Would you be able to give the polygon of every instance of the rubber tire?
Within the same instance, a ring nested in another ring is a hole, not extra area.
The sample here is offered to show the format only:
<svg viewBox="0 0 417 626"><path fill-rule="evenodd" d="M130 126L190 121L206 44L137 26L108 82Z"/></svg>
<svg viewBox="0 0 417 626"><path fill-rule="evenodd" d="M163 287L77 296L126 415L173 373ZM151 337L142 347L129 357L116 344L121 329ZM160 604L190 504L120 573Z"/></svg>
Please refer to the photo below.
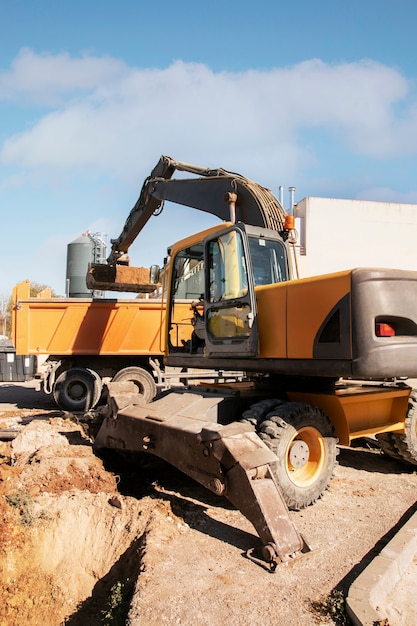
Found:
<svg viewBox="0 0 417 626"><path fill-rule="evenodd" d="M149 403L154 399L157 390L155 381L150 373L146 370L140 367L132 366L120 370L116 373L111 382L121 382L130 381L134 383L138 389L138 393L144 397L145 402Z"/></svg>
<svg viewBox="0 0 417 626"><path fill-rule="evenodd" d="M252 425L258 433L259 425L271 411L276 409L277 406L281 405L285 402L278 399L274 399L266 398L252 405L249 409L244 412L240 421Z"/></svg>
<svg viewBox="0 0 417 626"><path fill-rule="evenodd" d="M60 408L66 411L73 411L78 412L87 411L93 407L95 401L97 402L102 391L98 395L98 387L96 377L92 372L85 368L72 368L61 373L56 380L54 385L53 394L55 401Z"/></svg>
<svg viewBox="0 0 417 626"><path fill-rule="evenodd" d="M383 452L392 458L399 460L413 466L417 466L417 391L413 390L410 395L408 405L407 415L404 424L404 433L395 433L391 432L378 434L376 438Z"/></svg>
<svg viewBox="0 0 417 626"><path fill-rule="evenodd" d="M94 370L90 368L87 368L87 370L94 378L95 382L93 402L90 408L94 408L98 403L101 397L103 389L103 382L101 378L98 373Z"/></svg>
<svg viewBox="0 0 417 626"><path fill-rule="evenodd" d="M292 510L300 510L312 504L321 497L328 487L333 474L337 455L337 439L334 435L334 429L328 417L318 408L308 404L293 402L287 402L279 405L260 423L258 433L260 437L276 455L280 461L270 466L281 489L288 507ZM292 466L290 459L291 445L296 441L301 441L307 442L309 454L304 465L298 469Z"/></svg>

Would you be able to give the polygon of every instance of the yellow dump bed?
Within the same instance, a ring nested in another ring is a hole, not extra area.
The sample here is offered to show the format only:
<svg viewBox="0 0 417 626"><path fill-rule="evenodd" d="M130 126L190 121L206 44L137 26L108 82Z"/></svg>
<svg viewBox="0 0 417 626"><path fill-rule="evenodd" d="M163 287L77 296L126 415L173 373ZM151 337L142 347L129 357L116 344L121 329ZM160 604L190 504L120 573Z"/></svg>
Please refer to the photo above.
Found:
<svg viewBox="0 0 417 626"><path fill-rule="evenodd" d="M30 281L24 281L13 288L12 335L17 354L94 355L125 355L129 354L144 355L161 355L160 329L165 317L165 307L160 300L140 299L99 300L71 298L51 298L47 292L43 292L39 297L30 297Z"/></svg>

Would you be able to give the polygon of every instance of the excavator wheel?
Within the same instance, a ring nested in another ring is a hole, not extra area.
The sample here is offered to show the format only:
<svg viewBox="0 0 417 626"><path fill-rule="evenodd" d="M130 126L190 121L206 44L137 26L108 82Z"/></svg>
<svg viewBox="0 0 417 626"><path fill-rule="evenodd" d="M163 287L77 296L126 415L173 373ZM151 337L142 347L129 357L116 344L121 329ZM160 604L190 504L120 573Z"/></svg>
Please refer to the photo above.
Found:
<svg viewBox="0 0 417 626"><path fill-rule="evenodd" d="M380 447L384 453L393 458L409 464L415 466L417 465L417 391L413 391L410 395L409 399L407 415L405 419L404 428L404 433L393 433L391 432L378 434L376 437Z"/></svg>
<svg viewBox="0 0 417 626"><path fill-rule="evenodd" d="M242 414L241 422L247 423L254 427L257 432L261 422L265 419L266 415L278 406L284 403L284 401L277 399L266 398L254 404L247 410Z"/></svg>
<svg viewBox="0 0 417 626"><path fill-rule="evenodd" d="M293 510L300 510L315 502L321 496L328 486L333 473L336 462L337 450L336 445L337 439L334 435L334 430L328 417L318 408L308 404L292 402L278 404L275 409L268 413L263 421L259 424L258 433L260 437L273 451L280 460L271 468L280 487L288 507Z"/></svg>
<svg viewBox="0 0 417 626"><path fill-rule="evenodd" d="M102 389L102 383L100 377L93 371L86 368L74 367L61 373L56 380L53 390L53 394L55 401L60 408L67 411L87 411L95 406L100 397Z"/></svg>
<svg viewBox="0 0 417 626"><path fill-rule="evenodd" d="M143 368L135 366L131 366L120 370L116 373L111 382L121 382L130 381L134 383L138 389L138 393L142 395L146 403L152 402L156 394L156 384L151 374Z"/></svg>

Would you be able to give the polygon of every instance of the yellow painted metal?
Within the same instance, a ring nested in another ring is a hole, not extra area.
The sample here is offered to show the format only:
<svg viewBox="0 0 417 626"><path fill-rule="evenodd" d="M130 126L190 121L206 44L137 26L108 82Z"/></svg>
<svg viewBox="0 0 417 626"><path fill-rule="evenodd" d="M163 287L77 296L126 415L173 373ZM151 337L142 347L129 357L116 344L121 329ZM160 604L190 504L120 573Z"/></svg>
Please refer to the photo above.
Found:
<svg viewBox="0 0 417 626"><path fill-rule="evenodd" d="M307 487L314 482L321 473L326 460L326 448L324 439L321 433L311 425L300 429L291 441L286 452L286 467L289 478L295 485ZM300 467L295 467L291 461L291 453L294 446L297 446L297 442L304 442L308 449L308 457L305 463Z"/></svg>
<svg viewBox="0 0 417 626"><path fill-rule="evenodd" d="M259 347L259 357L264 358L275 358L308 359L313 358L314 341L323 322L335 306L351 290L351 270L331 274L255 288L258 313Z"/></svg>
<svg viewBox="0 0 417 626"><path fill-rule="evenodd" d="M256 287L255 290L257 305L257 312L259 340L259 356L262 358L287 358L287 283Z"/></svg>
<svg viewBox="0 0 417 626"><path fill-rule="evenodd" d="M134 299L100 300L69 298L29 298L30 283L25 281L14 288L13 297L13 339L17 354L56 354L63 355L82 354L101 355L120 354L157 355L162 354L160 343L161 313L163 323L165 316L165 305L159 300ZM178 315L191 317L188 304L184 304Z"/></svg>
<svg viewBox="0 0 417 626"><path fill-rule="evenodd" d="M342 297L349 293L351 288L351 270L334 274L292 281L288 283L287 306L287 357L292 359L301 358L313 358L313 352L314 340L325 318Z"/></svg>
<svg viewBox="0 0 417 626"><path fill-rule="evenodd" d="M407 413L408 401L411 389L406 386L400 388L378 387L363 385L350 385L345 387L338 388L335 392L323 393L302 392L288 391L287 394L291 400L312 404L320 408L327 414L335 428L335 432L340 444L348 446L353 439L383 432L404 432L404 420Z"/></svg>

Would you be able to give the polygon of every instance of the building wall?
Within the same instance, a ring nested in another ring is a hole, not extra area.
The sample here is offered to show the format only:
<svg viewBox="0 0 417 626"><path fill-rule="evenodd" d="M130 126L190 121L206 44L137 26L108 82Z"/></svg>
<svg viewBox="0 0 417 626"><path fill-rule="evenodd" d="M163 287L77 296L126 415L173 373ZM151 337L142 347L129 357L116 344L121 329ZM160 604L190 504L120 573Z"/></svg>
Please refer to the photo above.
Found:
<svg viewBox="0 0 417 626"><path fill-rule="evenodd" d="M358 267L379 267L417 270L417 205L311 197L299 201L294 210L296 225L299 235L297 247L297 259L300 277L304 277Z"/></svg>

